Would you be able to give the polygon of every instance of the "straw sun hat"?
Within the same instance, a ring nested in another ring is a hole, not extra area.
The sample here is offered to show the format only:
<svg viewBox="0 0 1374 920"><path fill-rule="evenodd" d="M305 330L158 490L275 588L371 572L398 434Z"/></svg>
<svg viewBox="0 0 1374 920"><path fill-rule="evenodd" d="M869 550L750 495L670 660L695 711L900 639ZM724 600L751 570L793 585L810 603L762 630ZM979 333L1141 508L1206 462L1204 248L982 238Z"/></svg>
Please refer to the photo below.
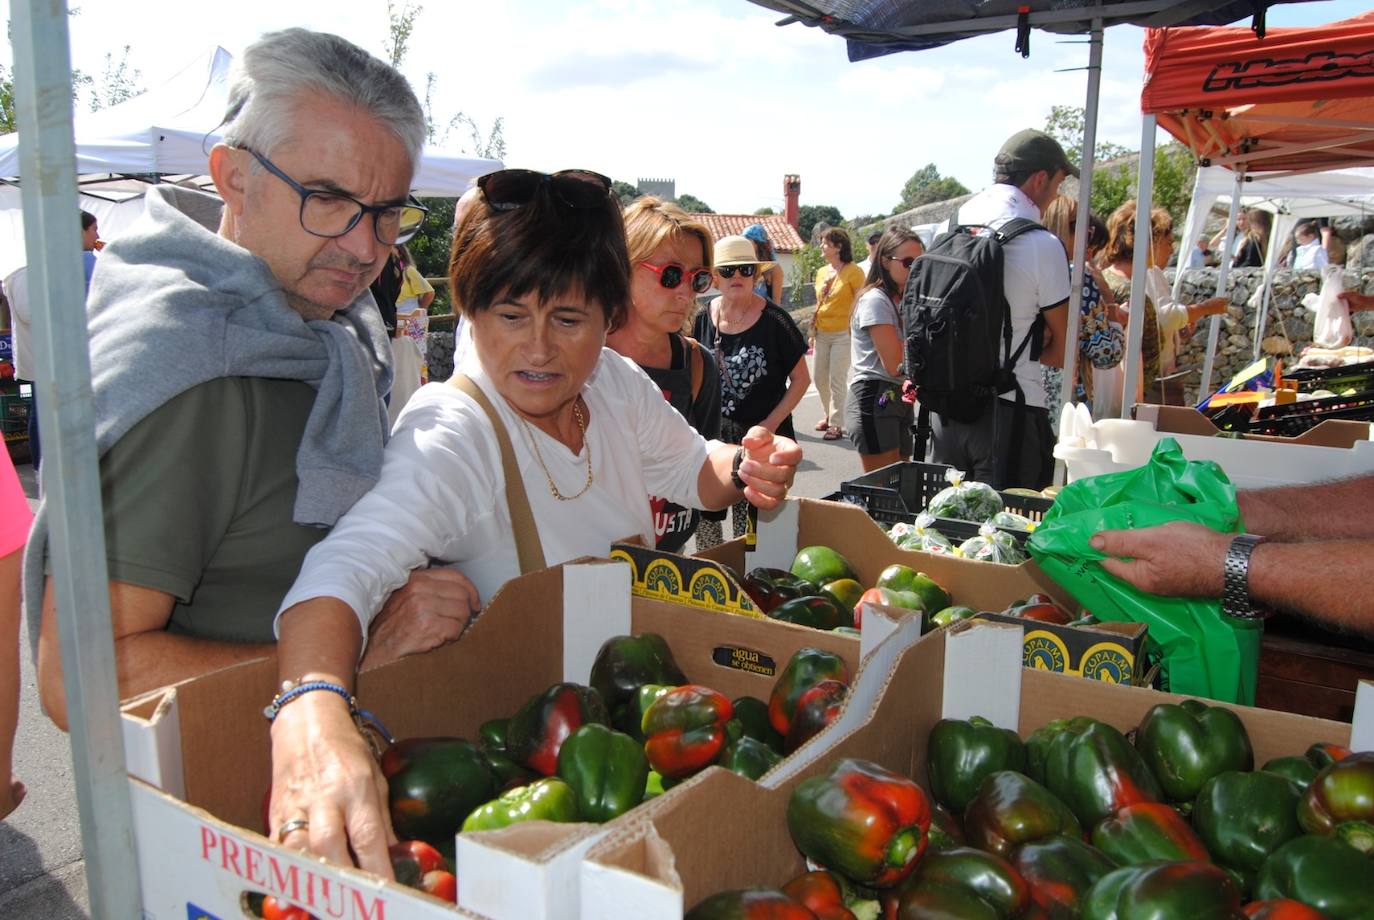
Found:
<svg viewBox="0 0 1374 920"><path fill-rule="evenodd" d="M777 263L769 261L761 261L757 258L753 242L741 235L722 237L714 245L714 263L715 267L749 264L759 265L761 273L775 267Z"/></svg>

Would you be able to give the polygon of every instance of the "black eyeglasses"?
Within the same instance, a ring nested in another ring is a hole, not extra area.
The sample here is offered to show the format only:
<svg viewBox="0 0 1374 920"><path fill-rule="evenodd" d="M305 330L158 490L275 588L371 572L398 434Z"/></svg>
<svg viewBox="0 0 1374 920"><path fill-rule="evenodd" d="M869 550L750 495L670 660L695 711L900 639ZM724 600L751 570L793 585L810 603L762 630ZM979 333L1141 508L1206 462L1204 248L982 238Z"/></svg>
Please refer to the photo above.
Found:
<svg viewBox="0 0 1374 920"><path fill-rule="evenodd" d="M899 262L904 268L909 270L917 259L917 257L909 256L900 258L893 256L887 256L887 260Z"/></svg>
<svg viewBox="0 0 1374 920"><path fill-rule="evenodd" d="M550 174L524 169L505 169L484 175L477 180L478 187L489 204L497 211L513 210L529 204L546 184L552 193L565 205L577 209L588 209L603 206L612 189L612 180L596 172L578 169L565 170Z"/></svg>
<svg viewBox="0 0 1374 920"><path fill-rule="evenodd" d="M737 271L744 278L750 278L754 276L758 268L757 264L743 264L732 266L721 266L716 268L716 270L722 278L729 279L733 277Z"/></svg>
<svg viewBox="0 0 1374 920"><path fill-rule="evenodd" d="M302 228L312 235L324 238L338 238L350 232L367 213L374 215L374 234L381 244L389 246L402 244L414 237L423 224L428 209L410 197L404 205L368 205L342 193L311 189L301 185L261 154L249 148L242 148L251 154L264 168L291 187L301 198L299 217Z"/></svg>
<svg viewBox="0 0 1374 920"><path fill-rule="evenodd" d="M672 262L656 265L645 261L638 264L658 275L660 284L663 288L676 290L687 277L692 291L699 294L707 291L711 286L711 273L704 269L699 269L689 272L685 267L678 263Z"/></svg>

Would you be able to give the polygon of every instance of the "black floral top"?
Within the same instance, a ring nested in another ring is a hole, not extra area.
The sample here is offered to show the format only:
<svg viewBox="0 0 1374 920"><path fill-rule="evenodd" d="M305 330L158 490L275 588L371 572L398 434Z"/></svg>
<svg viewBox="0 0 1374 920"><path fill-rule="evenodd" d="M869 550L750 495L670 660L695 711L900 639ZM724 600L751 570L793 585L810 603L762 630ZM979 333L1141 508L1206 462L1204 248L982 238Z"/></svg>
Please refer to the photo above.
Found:
<svg viewBox="0 0 1374 920"><path fill-rule="evenodd" d="M721 405L722 421L741 432L765 419L780 402L787 391L790 373L807 352L806 340L789 314L769 300L758 321L748 329L738 334L720 334L712 321L710 310L703 310L696 320L693 336L713 353L720 371ZM777 433L787 437L794 435L790 414L779 427Z"/></svg>

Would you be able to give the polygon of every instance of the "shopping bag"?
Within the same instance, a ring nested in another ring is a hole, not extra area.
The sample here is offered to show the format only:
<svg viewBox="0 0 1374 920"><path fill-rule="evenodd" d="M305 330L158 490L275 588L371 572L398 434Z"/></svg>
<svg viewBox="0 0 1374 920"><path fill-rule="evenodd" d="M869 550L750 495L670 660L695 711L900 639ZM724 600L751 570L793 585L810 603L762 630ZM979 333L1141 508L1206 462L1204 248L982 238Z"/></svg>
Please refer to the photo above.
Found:
<svg viewBox="0 0 1374 920"><path fill-rule="evenodd" d="M1322 284L1316 309L1313 340L1316 345L1325 348L1342 348L1350 344L1354 335L1348 308L1339 295L1344 291L1342 268L1338 266L1326 266L1321 269Z"/></svg>
<svg viewBox="0 0 1374 920"><path fill-rule="evenodd" d="M1150 641L1159 653L1164 690L1253 706L1262 627L1259 622L1236 620L1221 613L1219 599L1166 598L1148 594L1105 571L1100 564L1104 554L1092 548L1089 540L1101 530L1138 529L1178 521L1192 521L1222 532L1240 533L1243 527L1232 484L1218 465L1209 461L1187 461L1174 438L1161 439L1147 464L1132 470L1081 479L1064 486L1026 546L1043 570L1100 620L1146 623Z"/></svg>

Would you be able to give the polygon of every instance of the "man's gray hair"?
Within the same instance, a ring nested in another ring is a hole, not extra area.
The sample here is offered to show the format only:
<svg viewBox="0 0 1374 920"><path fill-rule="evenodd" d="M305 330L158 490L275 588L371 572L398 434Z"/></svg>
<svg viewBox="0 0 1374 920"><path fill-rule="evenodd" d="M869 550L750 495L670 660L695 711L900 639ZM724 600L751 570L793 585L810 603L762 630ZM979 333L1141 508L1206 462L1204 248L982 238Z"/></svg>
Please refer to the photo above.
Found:
<svg viewBox="0 0 1374 920"><path fill-rule="evenodd" d="M413 165L418 164L426 132L424 113L407 80L393 68L345 39L326 33L294 28L268 33L247 48L236 64L228 92L228 105L224 122L224 141L231 146L250 148L266 156L290 137L297 120L310 115L297 109L303 95L312 91L322 93L363 109L389 128L403 144Z"/></svg>

